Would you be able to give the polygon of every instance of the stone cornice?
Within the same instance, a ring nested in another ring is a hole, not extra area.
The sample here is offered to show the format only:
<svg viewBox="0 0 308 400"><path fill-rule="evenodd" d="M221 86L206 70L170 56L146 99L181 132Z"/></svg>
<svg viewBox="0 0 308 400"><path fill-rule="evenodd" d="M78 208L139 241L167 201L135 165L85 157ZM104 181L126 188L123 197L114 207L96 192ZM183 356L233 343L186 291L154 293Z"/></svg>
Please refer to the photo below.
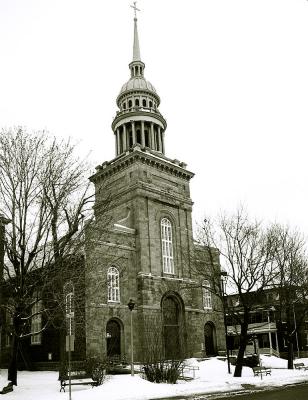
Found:
<svg viewBox="0 0 308 400"><path fill-rule="evenodd" d="M167 197L166 204L177 206L181 205L183 207L189 210L191 210L193 203L190 197L184 197L177 194L173 192L170 193L157 188L153 185L147 184L141 181L139 181L131 185L124 187L115 194L113 196L113 204L116 204L117 200L123 198L123 196L129 195L129 200L139 196L147 197L153 200L159 198L160 203L164 203L164 199L162 197L163 195L166 199ZM99 207L99 204L95 204L93 208L95 209Z"/></svg>
<svg viewBox="0 0 308 400"><path fill-rule="evenodd" d="M118 112L118 113L114 119L111 126L114 132L118 124L121 120L126 119L127 124L130 120L134 120L134 117L142 117L143 121L147 122L147 118L152 117L150 118L155 120L155 119L160 121L164 130L166 129L167 125L167 123L163 116L160 113L151 111L146 111L142 110L142 107L139 107L139 110L129 111L124 111Z"/></svg>
<svg viewBox="0 0 308 400"><path fill-rule="evenodd" d="M134 94L138 95L143 94L153 96L156 100L159 107L160 102L160 98L158 94L148 89L144 88L139 88L141 89L135 88L132 89L129 89L124 91L119 94L116 100L116 104L119 106L120 103L124 97L128 97L130 95L134 95Z"/></svg>
<svg viewBox="0 0 308 400"><path fill-rule="evenodd" d="M142 149L138 146L136 146L131 150L130 150L109 162L105 162L96 168L97 172L89 178L91 182L95 183L99 180L102 180L113 175L137 162L151 166L159 171L163 171L182 179L188 181L195 175L193 173L185 169L186 165L178 160L171 160L159 153L159 155L153 154L150 149L146 148Z"/></svg>

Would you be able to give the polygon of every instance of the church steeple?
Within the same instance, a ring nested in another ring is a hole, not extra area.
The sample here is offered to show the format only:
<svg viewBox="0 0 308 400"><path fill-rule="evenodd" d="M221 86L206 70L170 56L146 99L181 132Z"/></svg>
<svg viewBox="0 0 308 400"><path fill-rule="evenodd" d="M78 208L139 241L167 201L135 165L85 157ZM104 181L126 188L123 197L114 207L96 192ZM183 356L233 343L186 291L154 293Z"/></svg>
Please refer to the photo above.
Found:
<svg viewBox="0 0 308 400"><path fill-rule="evenodd" d="M139 41L136 11L140 11L136 6L135 1L133 7L135 13L134 20L133 60L129 65L131 76L128 82L124 84L117 98L117 105L119 109L113 121L112 126L115 136L116 146L116 156L123 154L137 145L143 149L147 149L158 154L164 154L165 150L164 145L164 134L167 124L165 120L158 110L160 99L153 85L144 78L144 72L145 64L141 61Z"/></svg>
<svg viewBox="0 0 308 400"><path fill-rule="evenodd" d="M137 18L135 15L134 22L134 32L133 53L133 59L131 63L129 65L131 72L131 78L136 77L143 77L143 73L145 65L141 60L140 51L137 22ZM136 7L135 10L139 10Z"/></svg>
<svg viewBox="0 0 308 400"><path fill-rule="evenodd" d="M135 16L134 21L134 35L133 52L133 61L141 61L140 52L139 40L138 33L137 23L137 19Z"/></svg>

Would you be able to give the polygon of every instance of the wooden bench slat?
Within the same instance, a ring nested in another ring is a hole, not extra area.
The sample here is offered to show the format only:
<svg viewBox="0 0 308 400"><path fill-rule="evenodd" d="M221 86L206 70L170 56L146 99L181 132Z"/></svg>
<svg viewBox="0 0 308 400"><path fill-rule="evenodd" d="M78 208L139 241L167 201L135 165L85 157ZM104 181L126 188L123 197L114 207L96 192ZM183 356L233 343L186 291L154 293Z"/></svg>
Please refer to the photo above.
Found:
<svg viewBox="0 0 308 400"><path fill-rule="evenodd" d="M258 366L260 367L254 367L252 368L254 373L254 376L256 376L260 374L271 375L271 368L262 367Z"/></svg>
<svg viewBox="0 0 308 400"><path fill-rule="evenodd" d="M302 362L300 363L294 363L294 365L295 369L299 369L299 370L303 369L304 370L308 370L308 366L307 366Z"/></svg>
<svg viewBox="0 0 308 400"><path fill-rule="evenodd" d="M65 387L70 385L69 384L69 379L71 380L71 385L92 385L92 387L100 385L98 380L94 380L92 376L85 372L86 371L76 370L77 371L72 370L71 372L71 376L70 379L67 374L59 377L60 383L60 392L63 390L65 393ZM91 381L87 380L85 379L91 379Z"/></svg>

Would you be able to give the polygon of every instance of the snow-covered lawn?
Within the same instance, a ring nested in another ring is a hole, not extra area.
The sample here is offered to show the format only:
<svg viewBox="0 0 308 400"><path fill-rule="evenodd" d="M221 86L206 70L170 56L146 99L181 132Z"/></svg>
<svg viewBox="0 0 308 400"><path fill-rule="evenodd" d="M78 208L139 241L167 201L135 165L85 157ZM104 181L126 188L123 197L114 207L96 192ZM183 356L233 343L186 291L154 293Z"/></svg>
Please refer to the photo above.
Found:
<svg viewBox="0 0 308 400"><path fill-rule="evenodd" d="M254 377L251 368L243 367L243 373L241 378L235 378L227 373L227 363L214 358L200 362L194 359L186 360L189 364L199 366L195 379L190 381L181 381L177 384L154 384L145 380L138 374L133 377L126 375L107 376L105 383L101 386L94 388L79 385L72 387L72 400L100 400L104 399L113 400L143 400L163 397L205 393L242 390L247 385L252 385L258 387L277 386L301 382L308 382L308 371L287 370L287 361L272 357L262 356L262 365L272 368L272 376ZM23 371L18 374L19 387L14 387L14 391L5 395L5 399L12 400L61 400L68 399L68 387L65 394L59 392L58 372L33 372ZM0 378L0 384L6 382L6 371L2 370ZM300 359L296 361L308 365L308 359ZM235 367L231 366L233 372Z"/></svg>

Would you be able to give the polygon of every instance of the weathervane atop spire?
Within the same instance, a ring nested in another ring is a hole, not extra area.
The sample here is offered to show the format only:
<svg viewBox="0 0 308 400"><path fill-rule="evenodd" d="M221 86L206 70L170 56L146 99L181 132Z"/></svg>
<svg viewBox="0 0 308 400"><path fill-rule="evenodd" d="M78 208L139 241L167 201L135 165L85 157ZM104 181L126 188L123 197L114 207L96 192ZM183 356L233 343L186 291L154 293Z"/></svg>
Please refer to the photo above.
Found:
<svg viewBox="0 0 308 400"><path fill-rule="evenodd" d="M141 10L136 7L136 1L134 1L132 6L131 4L130 7L134 9L134 35L133 54L133 61L141 61L140 54L139 42L137 24L137 11L139 11Z"/></svg>
<svg viewBox="0 0 308 400"><path fill-rule="evenodd" d="M140 11L142 11L136 7L136 3L137 3L136 1L132 3L134 4L129 6L134 9L134 19L137 19L137 13L135 12Z"/></svg>

